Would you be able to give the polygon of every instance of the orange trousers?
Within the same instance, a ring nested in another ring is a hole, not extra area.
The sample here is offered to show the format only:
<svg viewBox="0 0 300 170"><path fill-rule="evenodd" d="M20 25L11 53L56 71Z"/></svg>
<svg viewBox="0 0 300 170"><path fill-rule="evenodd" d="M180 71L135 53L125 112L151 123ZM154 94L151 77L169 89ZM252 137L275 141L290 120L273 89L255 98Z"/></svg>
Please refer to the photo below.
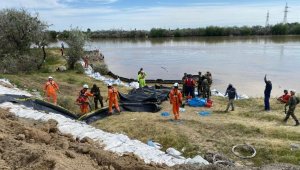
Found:
<svg viewBox="0 0 300 170"><path fill-rule="evenodd" d="M120 112L120 110L119 105L117 100L109 100L109 113L112 113L112 109L113 105L114 105L116 109Z"/></svg>
<svg viewBox="0 0 300 170"><path fill-rule="evenodd" d="M81 115L83 115L89 112L89 105L87 104L81 104L80 107L81 111Z"/></svg>
<svg viewBox="0 0 300 170"><path fill-rule="evenodd" d="M56 93L48 93L47 96L47 101L50 102L51 102L50 100L52 99L52 101L53 104L57 105L57 97Z"/></svg>
<svg viewBox="0 0 300 170"><path fill-rule="evenodd" d="M179 105L177 104L172 104L173 108L174 119L177 120L179 119Z"/></svg>

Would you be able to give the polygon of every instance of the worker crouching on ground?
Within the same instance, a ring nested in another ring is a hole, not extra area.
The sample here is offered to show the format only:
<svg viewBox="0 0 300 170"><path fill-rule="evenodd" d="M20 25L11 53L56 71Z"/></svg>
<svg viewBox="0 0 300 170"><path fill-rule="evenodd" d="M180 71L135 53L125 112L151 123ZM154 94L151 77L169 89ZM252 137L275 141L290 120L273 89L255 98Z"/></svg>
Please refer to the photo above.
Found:
<svg viewBox="0 0 300 170"><path fill-rule="evenodd" d="M44 90L47 101L50 102L50 99L52 99L52 103L56 105L57 105L57 96L56 91L60 92L59 91L59 87L55 81L54 82L53 77L49 76L48 79L49 80L45 83Z"/></svg>
<svg viewBox="0 0 300 170"><path fill-rule="evenodd" d="M290 95L288 94L288 90L284 90L284 94L277 99L279 101L282 103L287 103L289 101Z"/></svg>
<svg viewBox="0 0 300 170"><path fill-rule="evenodd" d="M98 108L98 101L99 101L101 105L101 109L103 106L103 97L101 96L100 89L95 83L93 86L94 87L92 87L90 92L93 94L94 94L94 100L95 110L99 109Z"/></svg>
<svg viewBox="0 0 300 170"><path fill-rule="evenodd" d="M284 120L285 124L291 115L292 117L295 121L296 122L295 126L299 126L300 125L298 120L294 113L296 106L299 103L299 99L295 96L296 91L295 90L291 90L290 93L291 93L291 97L290 97L288 102L285 106L285 107L289 106L288 110L286 114L286 116Z"/></svg>
<svg viewBox="0 0 300 170"><path fill-rule="evenodd" d="M83 89L80 91L79 96L76 101L79 106L80 104L81 116L89 112L89 107L91 110L90 102L89 104L89 100L88 96L89 97L95 96L92 93L88 92L88 88L89 88L87 84L85 84L84 86L83 84Z"/></svg>
<svg viewBox="0 0 300 170"><path fill-rule="evenodd" d="M225 96L228 95L228 99L229 99L226 110L224 111L227 112L228 112L230 105L231 107L231 111L234 111L234 101L236 97L237 99L237 94L236 89L231 85L233 84L229 84L226 91Z"/></svg>
<svg viewBox="0 0 300 170"><path fill-rule="evenodd" d="M179 119L179 108L182 104L182 94L178 89L178 83L175 83L173 87L173 88L169 94L170 101L170 105L171 103L173 108L174 119L177 120Z"/></svg>
<svg viewBox="0 0 300 170"><path fill-rule="evenodd" d="M121 111L119 107L118 101L119 95L118 90L111 85L113 84L109 84L107 85L108 89L108 99L107 97L106 102L109 101L109 114L111 115L113 112L113 108L112 110L113 104L119 113L121 112Z"/></svg>

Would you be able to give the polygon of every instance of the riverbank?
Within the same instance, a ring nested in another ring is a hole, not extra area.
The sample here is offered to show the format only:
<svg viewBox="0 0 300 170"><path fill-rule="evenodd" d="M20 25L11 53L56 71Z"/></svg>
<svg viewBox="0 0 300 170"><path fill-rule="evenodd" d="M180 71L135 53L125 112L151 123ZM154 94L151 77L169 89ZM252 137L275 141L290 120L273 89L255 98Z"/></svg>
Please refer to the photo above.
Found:
<svg viewBox="0 0 300 170"><path fill-rule="evenodd" d="M198 154L203 156L209 152L219 153L234 161L237 166L246 167L256 167L271 163L291 163L295 165L299 165L300 159L300 150L291 150L291 144L295 144L299 143L300 131L299 127L293 127L293 121L289 120L287 126L281 122L284 116L283 109L283 105L279 104L275 98L271 99L271 107L272 111L268 112L263 111L263 98L254 98L236 101L236 110L228 113L224 113L227 102L227 98L213 97L214 104L211 109L203 108L194 108L186 106L186 111L181 113L182 123L176 123L169 121L173 116L163 117L160 114L165 111L171 113L171 105L167 102L163 102L161 112L157 113L135 112L137 113L125 112L120 115L116 115L94 122L93 126L109 132L120 133L127 135L133 139L137 139L145 143L150 139L157 141L163 146L162 151L169 147L173 147L182 152L184 156L194 156ZM61 72L45 73L37 72L29 74L7 75L1 75L2 78L7 78L20 88L27 89L32 92L42 92L42 85L46 81L48 76L52 75L61 88L61 92L58 96L58 104L78 113L79 109L73 104L81 87L85 83L92 84L97 83L100 87L103 97L106 98L107 88L103 82L95 80L82 74L79 74L74 71ZM241 143L248 143L254 146L257 150L257 154L253 159L245 160L234 156L231 151L232 146ZM204 117L197 114L201 111L208 111L210 114ZM122 92L128 92L129 89L125 87L117 87ZM52 65L48 64L49 68Z"/></svg>

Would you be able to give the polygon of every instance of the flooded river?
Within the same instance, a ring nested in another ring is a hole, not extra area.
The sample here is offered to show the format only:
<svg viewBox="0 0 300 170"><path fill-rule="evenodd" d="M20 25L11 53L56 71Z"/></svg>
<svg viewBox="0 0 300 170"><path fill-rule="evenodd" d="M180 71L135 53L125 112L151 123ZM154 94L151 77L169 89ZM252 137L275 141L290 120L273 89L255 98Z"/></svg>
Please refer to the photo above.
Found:
<svg viewBox="0 0 300 170"><path fill-rule="evenodd" d="M224 92L228 84L231 83L236 87L238 92L255 97L262 96L265 84L263 80L265 73L272 80L273 86L273 96L279 96L284 89L293 88L300 92L300 36L279 36L277 37L211 37L189 38L172 38L139 40L117 39L100 40L86 43L86 49L99 49L105 56L105 60L111 70L115 73L121 76L131 78L136 78L138 69L142 66L147 74L149 79L181 79L184 72L196 74L200 71L204 72L209 71L213 74L214 82L213 87Z"/></svg>

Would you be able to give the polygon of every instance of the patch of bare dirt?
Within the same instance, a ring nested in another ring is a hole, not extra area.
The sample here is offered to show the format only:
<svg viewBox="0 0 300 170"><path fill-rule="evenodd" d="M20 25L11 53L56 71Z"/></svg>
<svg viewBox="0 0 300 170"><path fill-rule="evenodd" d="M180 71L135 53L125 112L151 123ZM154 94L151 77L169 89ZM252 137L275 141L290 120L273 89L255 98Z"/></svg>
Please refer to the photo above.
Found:
<svg viewBox="0 0 300 170"><path fill-rule="evenodd" d="M102 149L101 146L95 143L90 138L85 138L80 141L72 138L72 136L61 134L56 127L57 123L54 119L47 122L41 122L17 118L6 110L0 109L0 169L36 169L34 170L45 169L65 170L72 169L86 169L90 170L97 169L162 169L169 169L165 166L149 165L145 164L142 160L131 154L120 156Z"/></svg>

